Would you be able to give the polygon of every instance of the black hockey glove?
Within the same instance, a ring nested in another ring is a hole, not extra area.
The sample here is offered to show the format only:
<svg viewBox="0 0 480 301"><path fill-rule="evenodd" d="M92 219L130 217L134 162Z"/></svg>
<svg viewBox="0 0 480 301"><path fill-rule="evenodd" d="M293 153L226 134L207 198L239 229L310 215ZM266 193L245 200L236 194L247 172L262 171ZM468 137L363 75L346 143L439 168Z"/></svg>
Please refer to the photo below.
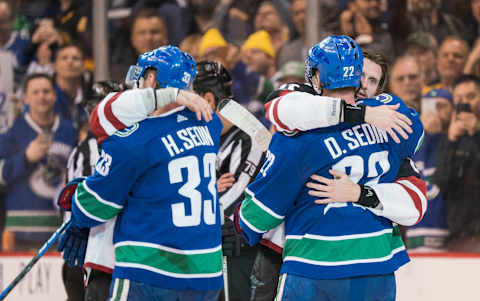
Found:
<svg viewBox="0 0 480 301"><path fill-rule="evenodd" d="M66 262L69 266L76 266L82 267L84 263L86 252L87 245L89 234L89 228L81 228L75 224L75 220L72 214L71 221L71 225L62 235L59 242L58 249L59 252L63 252L63 257Z"/></svg>
<svg viewBox="0 0 480 301"><path fill-rule="evenodd" d="M235 231L234 224L229 218L225 218L225 222L222 228L222 243L223 255L229 257L235 257L240 255L242 239Z"/></svg>

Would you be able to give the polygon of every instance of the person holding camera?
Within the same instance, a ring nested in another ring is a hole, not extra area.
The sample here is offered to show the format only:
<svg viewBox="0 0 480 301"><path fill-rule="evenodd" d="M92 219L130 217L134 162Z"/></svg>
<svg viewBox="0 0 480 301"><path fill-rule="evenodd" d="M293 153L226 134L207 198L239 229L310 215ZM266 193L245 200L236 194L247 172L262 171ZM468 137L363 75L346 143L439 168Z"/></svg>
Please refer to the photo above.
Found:
<svg viewBox="0 0 480 301"><path fill-rule="evenodd" d="M437 171L434 180L439 186L444 195L449 233L448 242L448 248L452 251L463 251L476 252L480 251L480 207L476 204L480 199L480 138L479 127L480 105L480 78L473 75L461 75L455 82L453 86L453 93L455 108L446 137L438 144Z"/></svg>

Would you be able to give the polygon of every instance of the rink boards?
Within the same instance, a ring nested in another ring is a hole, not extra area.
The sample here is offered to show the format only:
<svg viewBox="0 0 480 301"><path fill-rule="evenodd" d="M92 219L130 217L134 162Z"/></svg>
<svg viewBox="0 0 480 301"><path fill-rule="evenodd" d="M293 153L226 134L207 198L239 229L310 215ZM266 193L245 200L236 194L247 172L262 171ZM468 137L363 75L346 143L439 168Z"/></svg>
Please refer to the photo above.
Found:
<svg viewBox="0 0 480 301"><path fill-rule="evenodd" d="M412 262L402 268L396 273L398 286L397 295L397 301L423 301L480 300L480 294L478 290L478 273L480 269L480 254L437 253L439 254L411 254ZM66 301L66 295L61 277L61 271L63 262L58 253L50 253L43 257L36 265L8 296L6 301L23 301L27 300L50 301ZM2 290L25 266L34 254L24 253L0 253L0 286Z"/></svg>

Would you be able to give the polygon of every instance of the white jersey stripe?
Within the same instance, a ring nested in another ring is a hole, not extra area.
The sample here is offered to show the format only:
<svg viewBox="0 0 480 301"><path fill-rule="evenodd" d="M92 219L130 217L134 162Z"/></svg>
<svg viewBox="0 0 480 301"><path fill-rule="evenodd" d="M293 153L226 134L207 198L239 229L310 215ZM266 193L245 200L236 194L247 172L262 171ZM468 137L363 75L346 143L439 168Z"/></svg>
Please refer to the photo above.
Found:
<svg viewBox="0 0 480 301"><path fill-rule="evenodd" d="M322 266L331 266L350 265L354 264L367 263L382 262L390 260L394 255L404 250L405 250L405 246L402 246L392 250L389 255L383 257L377 258L360 259L341 261L330 262L324 261L320 261L312 260L294 256L288 256L284 258L284 262L290 261L294 261L313 265Z"/></svg>

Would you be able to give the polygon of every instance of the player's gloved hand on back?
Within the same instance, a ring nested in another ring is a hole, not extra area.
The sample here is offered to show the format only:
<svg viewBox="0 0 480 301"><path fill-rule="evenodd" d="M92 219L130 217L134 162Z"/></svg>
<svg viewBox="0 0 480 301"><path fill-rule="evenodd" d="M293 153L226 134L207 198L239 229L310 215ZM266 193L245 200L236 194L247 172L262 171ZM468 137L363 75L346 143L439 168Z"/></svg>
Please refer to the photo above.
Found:
<svg viewBox="0 0 480 301"><path fill-rule="evenodd" d="M240 254L242 239L236 232L234 228L234 223L230 219L226 217L225 222L222 226L222 248L224 256L232 257L239 256Z"/></svg>
<svg viewBox="0 0 480 301"><path fill-rule="evenodd" d="M71 266L75 266L76 265L80 267L83 266L86 252L87 245L89 234L89 228L81 228L76 225L74 217L72 214L71 221L71 225L62 235L59 242L58 249L59 252L63 252L63 257L67 264Z"/></svg>
<svg viewBox="0 0 480 301"><path fill-rule="evenodd" d="M62 208L67 211L71 211L71 206L73 197L77 188L78 184L82 182L85 178L83 177L79 177L67 183L60 193L58 197L57 202L58 206Z"/></svg>

